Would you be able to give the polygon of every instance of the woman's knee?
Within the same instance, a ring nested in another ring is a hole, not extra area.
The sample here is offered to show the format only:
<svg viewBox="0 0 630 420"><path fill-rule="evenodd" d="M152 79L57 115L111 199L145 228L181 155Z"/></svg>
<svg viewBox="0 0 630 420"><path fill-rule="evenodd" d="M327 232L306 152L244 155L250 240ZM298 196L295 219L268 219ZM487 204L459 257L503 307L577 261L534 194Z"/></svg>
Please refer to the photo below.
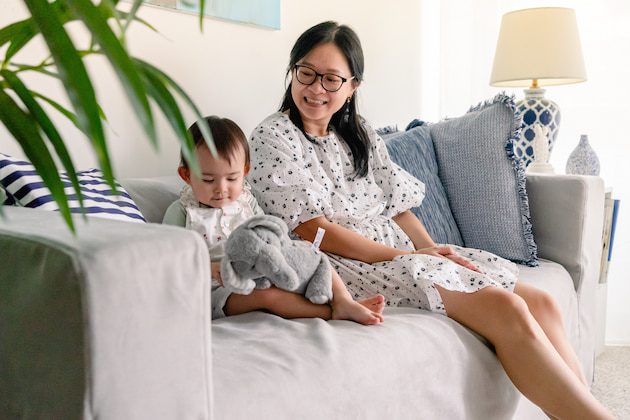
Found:
<svg viewBox="0 0 630 420"><path fill-rule="evenodd" d="M446 291L440 288L438 289L442 295L446 308L447 315L484 336L492 342L507 338L513 338L527 336L531 337L537 334L537 323L530 312L527 304L523 298L516 294L500 288L488 287L471 294Z"/></svg>
<svg viewBox="0 0 630 420"><path fill-rule="evenodd" d="M537 335L537 328L536 321L532 315L526 301L521 297L513 293L499 293L495 298L494 307L496 319L500 326L497 330L502 334L508 334L513 337L533 337Z"/></svg>
<svg viewBox="0 0 630 420"><path fill-rule="evenodd" d="M531 313L537 318L543 320L561 320L562 317L560 308L557 302L553 296L543 290L533 289L525 298L526 301Z"/></svg>

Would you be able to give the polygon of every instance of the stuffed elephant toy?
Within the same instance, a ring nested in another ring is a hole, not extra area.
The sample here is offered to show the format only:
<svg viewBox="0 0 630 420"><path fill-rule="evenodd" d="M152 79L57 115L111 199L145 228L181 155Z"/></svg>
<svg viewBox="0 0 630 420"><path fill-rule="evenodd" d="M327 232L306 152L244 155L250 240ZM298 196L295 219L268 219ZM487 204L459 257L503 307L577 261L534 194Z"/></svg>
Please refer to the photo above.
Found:
<svg viewBox="0 0 630 420"><path fill-rule="evenodd" d="M288 227L280 218L268 215L253 216L235 229L228 238L225 245L225 254L221 263L221 275L224 286L233 293L248 294L255 288L261 289L273 286L303 295L313 303L321 304L329 302L332 298L332 280L331 267L326 255L313 247L309 242L291 239L288 234Z"/></svg>

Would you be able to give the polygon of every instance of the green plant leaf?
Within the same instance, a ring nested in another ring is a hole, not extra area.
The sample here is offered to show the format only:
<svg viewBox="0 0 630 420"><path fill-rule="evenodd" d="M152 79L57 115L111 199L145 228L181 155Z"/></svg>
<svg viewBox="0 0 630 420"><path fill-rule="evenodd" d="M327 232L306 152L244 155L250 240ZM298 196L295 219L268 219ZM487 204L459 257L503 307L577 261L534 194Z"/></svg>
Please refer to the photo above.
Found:
<svg viewBox="0 0 630 420"><path fill-rule="evenodd" d="M54 7L45 0L24 0L50 51L61 76L64 81L64 86L74 107L79 124L83 127L83 131L89 133L88 137L91 141L104 177L112 189L116 190L112 169L95 94L91 81L80 56L61 23Z"/></svg>
<svg viewBox="0 0 630 420"><path fill-rule="evenodd" d="M55 101L48 97L40 93L30 90L31 94L36 98L38 98L44 101L50 105L69 120L80 130L83 128L79 125L76 115L72 112ZM88 135L87 133L84 134Z"/></svg>
<svg viewBox="0 0 630 420"><path fill-rule="evenodd" d="M203 32L203 19L205 10L205 6L206 2L205 0L200 0L199 18L200 32Z"/></svg>
<svg viewBox="0 0 630 420"><path fill-rule="evenodd" d="M0 46L12 41L18 36L24 33L32 31L38 31L33 23L32 19L24 19L26 20L19 21L6 26L0 30Z"/></svg>
<svg viewBox="0 0 630 420"><path fill-rule="evenodd" d="M36 65L28 65L13 62L9 64L19 72L32 71L38 72L44 75L52 77L58 79L63 82L62 77L58 74L54 72L46 69L50 66L42 64Z"/></svg>
<svg viewBox="0 0 630 420"><path fill-rule="evenodd" d="M158 75L165 81L167 85L177 93L191 109L194 115L195 120L198 124L201 132L212 155L216 157L218 156L211 131L203 116L193 101L179 85L167 75L159 69L152 65L140 59L136 58L136 62L141 63L143 67L150 69L153 72Z"/></svg>
<svg viewBox="0 0 630 420"><path fill-rule="evenodd" d="M5 62L10 62L11 58L25 46L30 40L34 38L37 33L36 28L32 25L24 25L23 31L22 31L14 36L5 54Z"/></svg>
<svg viewBox="0 0 630 420"><path fill-rule="evenodd" d="M130 24L135 20L138 9L139 9L143 2L143 0L134 0L134 1L130 10L127 14L125 24L123 28L123 33L127 33L126 32Z"/></svg>
<svg viewBox="0 0 630 420"><path fill-rule="evenodd" d="M83 197L72 160L64 143L55 126L46 113L37 102L29 90L15 74L3 69L0 73L30 112L31 115L39 125L50 141L66 171L67 176L69 177L73 186L81 208L83 210Z"/></svg>
<svg viewBox="0 0 630 420"><path fill-rule="evenodd" d="M130 13L120 10L115 7L118 2L104 0L97 6L104 17L109 18L119 19L126 20L132 20L138 22L142 24L154 32L158 32L157 29L148 22L141 18L136 15L130 17Z"/></svg>
<svg viewBox="0 0 630 420"><path fill-rule="evenodd" d="M0 29L0 47L6 43L11 42L11 46L7 51L5 55L5 64L9 62L11 57L14 55L35 36L39 33L39 29L31 17L14 23ZM50 7L55 9L59 16L61 24L64 24L74 19L74 18L63 2L56 1L50 4Z"/></svg>
<svg viewBox="0 0 630 420"><path fill-rule="evenodd" d="M180 109L176 100L171 93L162 77L150 68L138 63L140 67L150 95L155 101L163 112L181 143L182 147L182 153L189 164L191 169L197 175L201 175L198 159L196 158L194 141L188 132L187 127Z"/></svg>
<svg viewBox="0 0 630 420"><path fill-rule="evenodd" d="M30 115L23 111L7 93L2 89L0 89L0 120L19 143L22 149L37 171L50 191L52 196L59 206L60 212L66 223L74 234L75 230L63 184L53 159L48 149L37 128L38 126L37 121Z"/></svg>
<svg viewBox="0 0 630 420"><path fill-rule="evenodd" d="M76 113L79 124L83 127L83 131L89 133L89 138L105 179L112 189L116 190L116 186L103 130L94 88L80 56L58 18L55 8L50 5L47 0L24 0L47 45L54 60Z"/></svg>
<svg viewBox="0 0 630 420"><path fill-rule="evenodd" d="M151 142L157 148L157 139L152 115L145 88L138 74L137 68L120 42L107 23L107 18L103 16L99 8L93 5L90 1L78 0L66 0L70 8L75 12L88 28L112 64L119 78L130 98L133 107Z"/></svg>

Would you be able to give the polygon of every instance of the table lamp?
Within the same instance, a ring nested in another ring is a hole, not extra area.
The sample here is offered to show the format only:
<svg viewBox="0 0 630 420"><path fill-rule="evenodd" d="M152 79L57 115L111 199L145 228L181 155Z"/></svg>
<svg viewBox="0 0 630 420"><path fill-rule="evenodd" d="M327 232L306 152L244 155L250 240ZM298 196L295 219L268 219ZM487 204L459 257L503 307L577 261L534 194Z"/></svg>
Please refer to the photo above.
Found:
<svg viewBox="0 0 630 420"><path fill-rule="evenodd" d="M560 112L558 106L552 101L544 97L545 90L542 86L578 83L586 80L586 74L574 9L555 7L545 7L519 10L506 13L502 19L490 81L490 85L500 87L529 87L525 91L525 98L516 103L518 111L522 112L524 124L520 139L515 143L515 154L522 159L526 167L535 161L534 139L540 138L540 130L535 130L537 123L546 129L549 154L553 148L558 132L560 121Z"/></svg>

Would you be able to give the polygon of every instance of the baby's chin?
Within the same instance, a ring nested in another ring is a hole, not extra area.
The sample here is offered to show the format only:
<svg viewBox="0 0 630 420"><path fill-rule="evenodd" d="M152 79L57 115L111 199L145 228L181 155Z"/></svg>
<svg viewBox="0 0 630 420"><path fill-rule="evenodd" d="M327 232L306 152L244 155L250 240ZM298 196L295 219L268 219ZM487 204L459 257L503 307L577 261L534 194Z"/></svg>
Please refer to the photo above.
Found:
<svg viewBox="0 0 630 420"><path fill-rule="evenodd" d="M229 198L225 198L225 199L218 200L214 199L213 200L209 200L203 204L209 207L214 208L222 208L227 206L235 201Z"/></svg>

